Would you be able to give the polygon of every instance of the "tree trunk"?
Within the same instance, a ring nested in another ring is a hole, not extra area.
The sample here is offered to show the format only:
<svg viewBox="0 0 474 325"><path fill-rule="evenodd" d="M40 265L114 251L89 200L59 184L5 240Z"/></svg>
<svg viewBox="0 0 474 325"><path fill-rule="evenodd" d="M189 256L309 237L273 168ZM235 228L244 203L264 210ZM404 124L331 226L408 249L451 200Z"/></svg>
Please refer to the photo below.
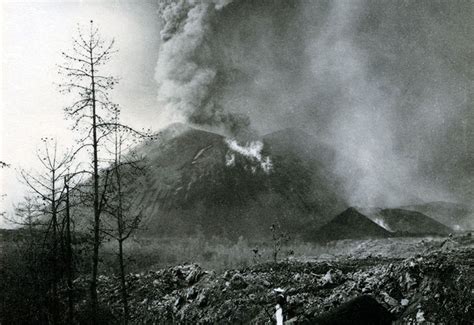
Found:
<svg viewBox="0 0 474 325"><path fill-rule="evenodd" d="M53 246L51 260L52 258L52 289L51 306L52 324L58 324L58 295L57 291L58 273L58 265L57 261L58 251L57 228L58 230L57 219L57 210L55 196L56 195L55 188L55 173L53 169L52 176L52 188L51 192L52 196L51 206L52 210L52 234Z"/></svg>
<svg viewBox="0 0 474 325"><path fill-rule="evenodd" d="M68 306L68 324L73 324L74 318L74 313L73 290L73 277L72 254L72 247L71 232L70 215L69 192L69 186L65 175L66 200L66 256L67 272Z"/></svg>
<svg viewBox="0 0 474 325"><path fill-rule="evenodd" d="M94 230L92 265L92 274L90 286L91 303L92 311L92 324L98 324L97 312L98 312L97 282L98 272L99 251L100 241L100 222L99 199L99 184L98 161L98 150L97 127L96 102L93 55L92 50L92 45L91 43L90 52L91 80L92 92L92 120L93 142L93 176L94 182L93 186L94 198Z"/></svg>
<svg viewBox="0 0 474 325"><path fill-rule="evenodd" d="M117 220L119 252L119 261L121 284L122 301L124 312L124 324L127 325L129 317L128 302L126 282L125 275L125 270L123 249L123 245L125 228L123 216L123 205L121 187L120 161L121 149L120 151L121 139L118 135L117 128L116 126L115 139L115 169L117 185L118 204L117 211Z"/></svg>
<svg viewBox="0 0 474 325"><path fill-rule="evenodd" d="M120 269L121 289L122 301L124 313L124 324L127 325L128 323L129 317L128 296L126 284L125 272L125 268L123 254L123 240L120 239L118 242L119 242L119 265Z"/></svg>

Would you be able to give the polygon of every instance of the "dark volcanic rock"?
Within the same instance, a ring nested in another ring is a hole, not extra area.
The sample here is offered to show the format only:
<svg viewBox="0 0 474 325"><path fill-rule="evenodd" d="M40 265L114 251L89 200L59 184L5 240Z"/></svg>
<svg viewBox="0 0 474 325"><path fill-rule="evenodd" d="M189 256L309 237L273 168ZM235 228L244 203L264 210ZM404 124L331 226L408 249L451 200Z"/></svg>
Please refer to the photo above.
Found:
<svg viewBox="0 0 474 325"><path fill-rule="evenodd" d="M366 295L362 295L348 301L331 311L318 316L315 318L301 323L305 324L334 325L359 324L372 325L390 325L394 319L393 315L383 306L372 297Z"/></svg>
<svg viewBox="0 0 474 325"><path fill-rule="evenodd" d="M350 259L327 262L290 262L261 264L238 270L229 270L222 274L201 270L197 265L186 265L138 274L132 274L127 277L129 288L130 324L168 324L172 323L205 324L256 324L273 323L277 292L284 292L284 313L286 318L294 323L329 324L388 324L392 314L398 324L413 324L423 322L438 324L470 324L474 316L474 293L471 288L474 278L473 238L452 237L455 247L451 250L436 249L425 255L403 259ZM119 319L122 312L119 290L120 282L118 277L100 276L99 281L100 301ZM74 282L86 298L88 285L87 277L83 277ZM183 279L196 272L203 274L196 283L191 284ZM333 278L332 285L327 285L328 273Z"/></svg>

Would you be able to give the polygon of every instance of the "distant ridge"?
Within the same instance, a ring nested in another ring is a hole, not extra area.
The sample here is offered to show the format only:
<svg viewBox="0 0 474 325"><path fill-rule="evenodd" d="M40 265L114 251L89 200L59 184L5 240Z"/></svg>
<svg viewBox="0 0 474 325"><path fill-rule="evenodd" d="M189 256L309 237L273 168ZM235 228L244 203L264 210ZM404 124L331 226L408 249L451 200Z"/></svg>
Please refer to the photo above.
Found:
<svg viewBox="0 0 474 325"><path fill-rule="evenodd" d="M457 231L468 230L474 230L474 209L466 205L458 203L439 201L431 202L420 204L403 206L402 209L416 211L420 212L445 225Z"/></svg>
<svg viewBox="0 0 474 325"><path fill-rule="evenodd" d="M355 207L350 207L335 217L312 235L314 241L329 241L347 239L379 238L384 238L391 237L391 233L371 220L371 219L361 213Z"/></svg>
<svg viewBox="0 0 474 325"><path fill-rule="evenodd" d="M381 209L383 208L359 208L359 210L366 215L373 221L394 234L394 236L413 236L436 235L445 235L451 233L453 230L445 225L420 212L397 208Z"/></svg>
<svg viewBox="0 0 474 325"><path fill-rule="evenodd" d="M385 209L380 212L380 214L383 219L384 223L388 226L391 231L398 233L410 235L426 235L431 234L446 235L453 231L448 227L419 212L400 209Z"/></svg>

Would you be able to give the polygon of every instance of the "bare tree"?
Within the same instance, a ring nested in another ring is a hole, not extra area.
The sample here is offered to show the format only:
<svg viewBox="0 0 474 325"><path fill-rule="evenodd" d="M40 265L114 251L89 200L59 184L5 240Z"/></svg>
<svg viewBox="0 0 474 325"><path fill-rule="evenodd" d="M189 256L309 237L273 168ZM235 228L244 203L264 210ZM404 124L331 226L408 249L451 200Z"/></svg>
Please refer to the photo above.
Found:
<svg viewBox="0 0 474 325"><path fill-rule="evenodd" d="M101 37L98 30L91 20L89 32L85 33L78 27L77 38L73 38L73 48L70 54L63 52L65 63L59 66L59 72L66 78L60 85L60 92L65 93L74 93L75 97L73 104L65 108L66 116L74 120L73 129L78 130L83 129L85 136L79 140L82 144L81 148L92 148L93 207L93 243L92 268L90 286L90 293L93 323L97 324L97 311L98 307L97 284L100 238L100 218L101 212L100 201L99 142L111 132L108 123L108 116L117 108L109 99L109 92L117 82L117 78L100 74L99 69L107 63L113 53L114 40L106 42Z"/></svg>
<svg viewBox="0 0 474 325"><path fill-rule="evenodd" d="M136 213L137 207L133 205L133 189L126 185L134 179L142 175L144 170L143 163L143 159L131 150L134 142L122 129L118 120L119 115L117 110L115 119L115 123L113 142L113 160L109 169L111 174L111 180L108 187L104 210L109 218L105 219L101 231L113 239L117 242L118 250L117 256L119 268L119 273L121 284L121 297L123 308L123 318L124 324L128 324L129 317L128 296L126 277L126 270L124 255L124 242L129 239L135 230L138 229L141 219L141 212Z"/></svg>
<svg viewBox="0 0 474 325"><path fill-rule="evenodd" d="M14 218L7 218L7 220L14 224L26 227L31 235L35 228L42 223L41 218L43 215L43 209L42 205L34 195L28 195L24 197L23 201L16 205L14 209Z"/></svg>
<svg viewBox="0 0 474 325"><path fill-rule="evenodd" d="M92 323L97 324L97 312L98 308L97 285L99 254L99 250L101 243L101 215L106 193L109 170L101 174L100 165L107 162L103 157L99 158L99 149L102 145L102 141L112 134L115 129L119 128L140 136L149 136L117 122L114 118L120 108L110 100L110 92L119 81L116 77L101 73L101 68L108 63L115 51L114 46L114 39L107 41L102 38L98 30L91 19L89 28L87 32L78 27L77 37L73 38L73 45L71 53L62 52L65 63L59 66L59 73L63 75L64 81L59 85L60 91L65 94L74 94L73 103L65 109L66 116L74 121L73 130L77 130L83 136L77 141L81 144L77 150L90 149L91 157L93 208L93 242L92 265L90 288L90 301L92 309Z"/></svg>
<svg viewBox="0 0 474 325"><path fill-rule="evenodd" d="M74 322L74 310L73 287L73 251L72 247L71 224L70 184L71 176L73 175L64 175L65 201L65 215L64 219L65 229L65 253L66 275L67 290L68 302L68 323L71 324Z"/></svg>
<svg viewBox="0 0 474 325"><path fill-rule="evenodd" d="M44 218L44 221L47 225L46 234L44 242L46 242L46 238L50 239L51 245L51 261L52 283L51 307L52 323L56 324L60 321L57 312L57 307L59 302L57 285L59 280L59 259L60 253L59 246L60 242L59 229L59 215L63 198L64 188L61 183L63 178L67 173L73 158L71 153L59 154L57 143L54 139L48 138L41 138L44 145L37 153L37 157L42 167L42 171L35 173L21 170L20 173L22 180L36 198L42 201L42 207L38 212L37 218ZM27 215L27 219L33 216Z"/></svg>
<svg viewBox="0 0 474 325"><path fill-rule="evenodd" d="M271 225L270 228L272 235L272 243L273 245L272 250L272 254L273 262L276 263L278 262L278 255L282 249L283 246L287 244L290 239L290 237L282 228L281 224L279 222L275 222L277 223Z"/></svg>

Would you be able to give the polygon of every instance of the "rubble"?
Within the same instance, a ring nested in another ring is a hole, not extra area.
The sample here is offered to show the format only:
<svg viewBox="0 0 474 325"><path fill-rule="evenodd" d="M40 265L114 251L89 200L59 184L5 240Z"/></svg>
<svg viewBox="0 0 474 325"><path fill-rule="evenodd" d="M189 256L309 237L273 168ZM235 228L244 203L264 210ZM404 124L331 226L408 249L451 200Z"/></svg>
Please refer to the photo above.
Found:
<svg viewBox="0 0 474 325"><path fill-rule="evenodd" d="M285 296L286 302L283 307L285 318L293 323L300 323L336 311L347 302L362 296L372 298L402 324L413 322L450 323L466 323L474 318L474 247L470 247L454 247L448 251L442 248L423 255L402 259L372 257L368 258L305 262L295 260L276 263L265 263L238 270L228 270L221 274L203 270L197 264L183 265L161 270L128 275L130 312L133 323L250 323L269 324L275 322L276 293ZM99 296L117 318L121 313L119 278L104 275L99 278Z"/></svg>

